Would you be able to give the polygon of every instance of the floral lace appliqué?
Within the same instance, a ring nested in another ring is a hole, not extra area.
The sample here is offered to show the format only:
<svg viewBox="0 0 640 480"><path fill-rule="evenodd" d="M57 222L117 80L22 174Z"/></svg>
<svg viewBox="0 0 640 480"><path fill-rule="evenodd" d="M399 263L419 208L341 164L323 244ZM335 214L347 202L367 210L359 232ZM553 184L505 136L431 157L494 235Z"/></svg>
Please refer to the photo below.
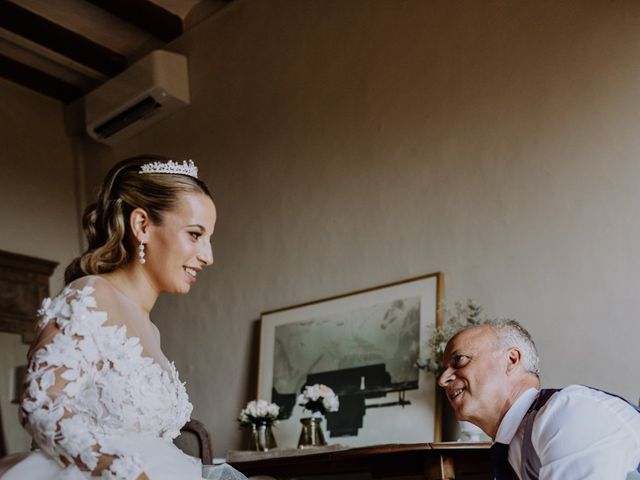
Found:
<svg viewBox="0 0 640 480"><path fill-rule="evenodd" d="M137 337L126 337L126 326L106 325L107 313L96 309L93 287L87 286L78 290L67 287L58 297L45 300L39 313L41 317L39 327L43 328L53 320L60 330L47 345L36 352L30 365L27 377L27 389L22 405L26 426L40 448L61 465L74 469L79 462L94 471L101 454L113 457L110 467L102 472L102 479L134 479L145 470L144 462L138 457L104 444L117 445L117 437L129 434L140 434L158 437L171 441L191 415L192 406L172 362L168 372L150 358L142 355L142 345Z"/></svg>

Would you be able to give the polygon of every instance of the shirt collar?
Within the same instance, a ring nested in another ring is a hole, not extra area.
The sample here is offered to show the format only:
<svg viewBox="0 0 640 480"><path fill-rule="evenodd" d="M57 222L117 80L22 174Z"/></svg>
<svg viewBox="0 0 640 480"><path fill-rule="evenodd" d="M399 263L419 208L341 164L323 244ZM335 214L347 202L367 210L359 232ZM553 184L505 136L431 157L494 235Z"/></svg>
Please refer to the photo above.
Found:
<svg viewBox="0 0 640 480"><path fill-rule="evenodd" d="M512 405L503 418L496 433L495 442L507 444L510 444L530 406L531 406L539 392L540 391L534 388L530 388L521 394Z"/></svg>

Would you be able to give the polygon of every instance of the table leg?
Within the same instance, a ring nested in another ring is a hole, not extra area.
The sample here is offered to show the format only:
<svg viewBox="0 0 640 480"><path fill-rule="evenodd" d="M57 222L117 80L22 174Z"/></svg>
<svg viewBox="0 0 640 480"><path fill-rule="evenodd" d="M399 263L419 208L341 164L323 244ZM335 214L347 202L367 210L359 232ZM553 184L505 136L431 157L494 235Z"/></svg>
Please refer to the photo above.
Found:
<svg viewBox="0 0 640 480"><path fill-rule="evenodd" d="M453 458L442 453L437 456L439 461L434 463L428 462L425 466L424 476L425 480L455 480L455 474Z"/></svg>

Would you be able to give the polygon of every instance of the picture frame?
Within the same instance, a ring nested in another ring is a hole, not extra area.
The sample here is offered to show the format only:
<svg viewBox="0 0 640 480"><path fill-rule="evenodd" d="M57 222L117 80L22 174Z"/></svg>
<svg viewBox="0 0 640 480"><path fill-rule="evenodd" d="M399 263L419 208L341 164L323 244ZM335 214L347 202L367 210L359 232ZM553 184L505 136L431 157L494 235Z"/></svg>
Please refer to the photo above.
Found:
<svg viewBox="0 0 640 480"><path fill-rule="evenodd" d="M30 344L36 337L37 312L41 305L43 300L49 296L49 280L58 263L48 260L0 250L0 332L21 334L23 343Z"/></svg>
<svg viewBox="0 0 640 480"><path fill-rule="evenodd" d="M305 385L324 384L332 388L339 397L340 409L335 413L327 413L323 427L328 443L352 447L394 443L425 443L441 440L441 395L437 394L434 375L417 368L414 361L427 355L427 340L434 326L442 324L440 305L443 299L444 277L441 271L391 283L262 313L261 318L257 397L276 403L282 407L281 418L275 430L279 447L295 448L301 429L300 419L309 416L297 402L297 397Z"/></svg>

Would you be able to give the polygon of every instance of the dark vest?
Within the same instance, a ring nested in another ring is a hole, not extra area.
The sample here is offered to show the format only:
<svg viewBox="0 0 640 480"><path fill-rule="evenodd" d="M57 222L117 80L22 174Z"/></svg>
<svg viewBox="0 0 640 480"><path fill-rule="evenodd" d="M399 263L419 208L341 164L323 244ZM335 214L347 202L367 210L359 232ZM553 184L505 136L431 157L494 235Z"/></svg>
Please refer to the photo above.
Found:
<svg viewBox="0 0 640 480"><path fill-rule="evenodd" d="M540 460L534 448L531 440L534 421L538 412L554 394L561 390L559 389L542 389L536 399L527 412L523 420L525 427L521 451L521 457L520 480L538 480L541 465ZM612 394L592 387L588 387L602 392L608 395L621 399L630 405L640 414L640 407L634 405L618 395ZM640 465L638 465L637 471L631 473L627 476L627 480L640 479Z"/></svg>

